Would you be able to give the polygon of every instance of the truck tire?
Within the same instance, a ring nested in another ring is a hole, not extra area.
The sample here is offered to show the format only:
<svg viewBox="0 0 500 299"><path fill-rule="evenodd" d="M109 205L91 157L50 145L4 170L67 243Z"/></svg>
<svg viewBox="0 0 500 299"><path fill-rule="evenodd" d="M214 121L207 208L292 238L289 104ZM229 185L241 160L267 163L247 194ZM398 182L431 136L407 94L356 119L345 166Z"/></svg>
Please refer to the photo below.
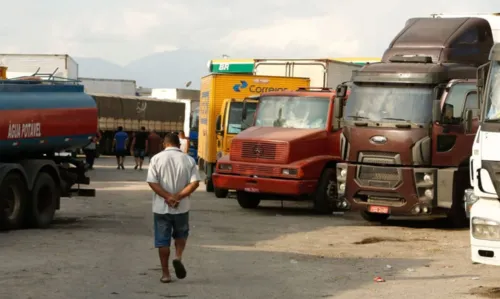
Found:
<svg viewBox="0 0 500 299"><path fill-rule="evenodd" d="M22 228L24 225L24 218L27 205L29 200L28 189L23 177L19 174L15 173L6 175L0 185L0 228L12 230Z"/></svg>
<svg viewBox="0 0 500 299"><path fill-rule="evenodd" d="M470 184L467 177L463 179L465 181L458 181L454 182L453 202L451 207L447 214L447 224L452 228L463 228L468 227L470 223L465 210L465 205L463 200L466 189L470 188ZM468 175L468 168L466 171Z"/></svg>
<svg viewBox="0 0 500 299"><path fill-rule="evenodd" d="M59 191L52 177L48 173L40 172L37 177L32 192L32 198L28 215L28 222L32 228L47 228L51 223L54 217L59 197Z"/></svg>
<svg viewBox="0 0 500 299"><path fill-rule="evenodd" d="M253 209L257 208L260 203L260 199L258 195L256 194L252 194L247 192L241 191L237 191L237 200L240 206L241 207L245 209Z"/></svg>
<svg viewBox="0 0 500 299"><path fill-rule="evenodd" d="M323 172L318 183L318 186L313 198L313 208L316 213L321 214L331 214L335 210L334 203L338 196L337 189L337 185L336 174L335 169L330 168L326 168Z"/></svg>
<svg viewBox="0 0 500 299"><path fill-rule="evenodd" d="M206 192L214 192L214 188L213 181L210 179L206 179Z"/></svg>
<svg viewBox="0 0 500 299"><path fill-rule="evenodd" d="M383 214L373 213L366 211L361 211L360 213L362 218L367 221L370 222L376 222L383 223L391 216L388 214Z"/></svg>
<svg viewBox="0 0 500 299"><path fill-rule="evenodd" d="M214 190L216 198L227 198L229 191L226 189L224 189L214 188Z"/></svg>

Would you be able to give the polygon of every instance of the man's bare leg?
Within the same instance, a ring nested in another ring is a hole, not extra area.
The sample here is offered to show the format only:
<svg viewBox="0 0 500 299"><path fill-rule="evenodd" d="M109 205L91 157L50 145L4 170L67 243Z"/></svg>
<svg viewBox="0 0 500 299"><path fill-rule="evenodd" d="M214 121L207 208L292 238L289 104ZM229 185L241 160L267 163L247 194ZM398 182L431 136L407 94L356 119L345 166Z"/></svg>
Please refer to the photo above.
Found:
<svg viewBox="0 0 500 299"><path fill-rule="evenodd" d="M120 169L121 164L120 163L120 159L122 159L118 156L116 157L117 163L117 169Z"/></svg>
<svg viewBox="0 0 500 299"><path fill-rule="evenodd" d="M182 260L182 255L186 245L187 240L185 239L175 239L176 258L176 259L181 260Z"/></svg>
<svg viewBox="0 0 500 299"><path fill-rule="evenodd" d="M143 170L142 169L142 168L144 160L143 158L139 158L139 169Z"/></svg>
<svg viewBox="0 0 500 299"><path fill-rule="evenodd" d="M168 247L160 247L159 250L159 256L161 264L162 270L162 274L161 281L166 283L171 281L171 278L169 270L169 264L170 248Z"/></svg>

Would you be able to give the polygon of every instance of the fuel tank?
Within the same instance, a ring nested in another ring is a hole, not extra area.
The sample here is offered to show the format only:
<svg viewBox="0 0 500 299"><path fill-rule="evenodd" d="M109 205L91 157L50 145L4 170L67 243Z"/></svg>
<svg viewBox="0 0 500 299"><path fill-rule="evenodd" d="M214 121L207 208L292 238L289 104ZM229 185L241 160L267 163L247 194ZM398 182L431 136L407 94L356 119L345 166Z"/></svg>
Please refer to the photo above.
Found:
<svg viewBox="0 0 500 299"><path fill-rule="evenodd" d="M39 154L57 152L72 148L84 147L97 132L97 108L94 99L85 93L82 85L78 85L73 82L51 82L36 80L0 80L0 160L10 156L27 156Z"/></svg>

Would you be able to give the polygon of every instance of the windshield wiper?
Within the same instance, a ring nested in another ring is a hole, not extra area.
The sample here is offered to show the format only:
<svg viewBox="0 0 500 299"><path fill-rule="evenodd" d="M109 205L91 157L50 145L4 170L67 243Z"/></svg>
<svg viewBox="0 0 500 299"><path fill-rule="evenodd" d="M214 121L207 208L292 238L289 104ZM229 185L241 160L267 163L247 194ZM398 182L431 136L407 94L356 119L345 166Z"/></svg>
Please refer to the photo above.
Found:
<svg viewBox="0 0 500 299"><path fill-rule="evenodd" d="M414 123L410 120L408 120L400 118L394 118L389 117L385 118L382 118L382 120L388 120L403 121L407 123L405 124L396 124L395 126L399 128L404 127L411 127L411 125L413 125L421 127L421 126L415 123Z"/></svg>
<svg viewBox="0 0 500 299"><path fill-rule="evenodd" d="M354 115L350 115L346 117L350 117L358 119L368 119L368 117Z"/></svg>

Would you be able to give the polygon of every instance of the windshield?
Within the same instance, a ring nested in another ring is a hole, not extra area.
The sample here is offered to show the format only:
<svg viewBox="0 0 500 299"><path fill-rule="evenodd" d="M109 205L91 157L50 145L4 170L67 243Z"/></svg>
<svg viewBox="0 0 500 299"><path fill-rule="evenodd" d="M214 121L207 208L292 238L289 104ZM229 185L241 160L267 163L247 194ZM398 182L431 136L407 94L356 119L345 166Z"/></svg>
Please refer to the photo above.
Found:
<svg viewBox="0 0 500 299"><path fill-rule="evenodd" d="M367 84L353 84L350 95L345 108L345 119L352 120L368 120L389 122L404 121L415 123L428 123L432 121L432 113L434 94L433 88L429 86L419 86L403 84L397 85Z"/></svg>
<svg viewBox="0 0 500 299"><path fill-rule="evenodd" d="M190 130L193 131L198 131L199 121L199 108L196 108L196 109L192 111L191 117Z"/></svg>
<svg viewBox="0 0 500 299"><path fill-rule="evenodd" d="M489 77L490 82L489 89L489 93L486 98L485 109L483 110L487 111L485 117L485 121L492 120L496 120L500 119L500 62L494 61L491 65L491 69Z"/></svg>
<svg viewBox="0 0 500 299"><path fill-rule="evenodd" d="M243 103L241 102L231 102L230 109L228 121L228 126L227 130L228 134L237 134L241 132ZM257 103L246 102L247 117L248 123L253 121L255 111L257 107Z"/></svg>
<svg viewBox="0 0 500 299"><path fill-rule="evenodd" d="M255 124L256 126L294 128L302 129L317 128L326 128L326 124L330 102L328 97L313 97L291 96L266 96L260 98L260 102Z"/></svg>

